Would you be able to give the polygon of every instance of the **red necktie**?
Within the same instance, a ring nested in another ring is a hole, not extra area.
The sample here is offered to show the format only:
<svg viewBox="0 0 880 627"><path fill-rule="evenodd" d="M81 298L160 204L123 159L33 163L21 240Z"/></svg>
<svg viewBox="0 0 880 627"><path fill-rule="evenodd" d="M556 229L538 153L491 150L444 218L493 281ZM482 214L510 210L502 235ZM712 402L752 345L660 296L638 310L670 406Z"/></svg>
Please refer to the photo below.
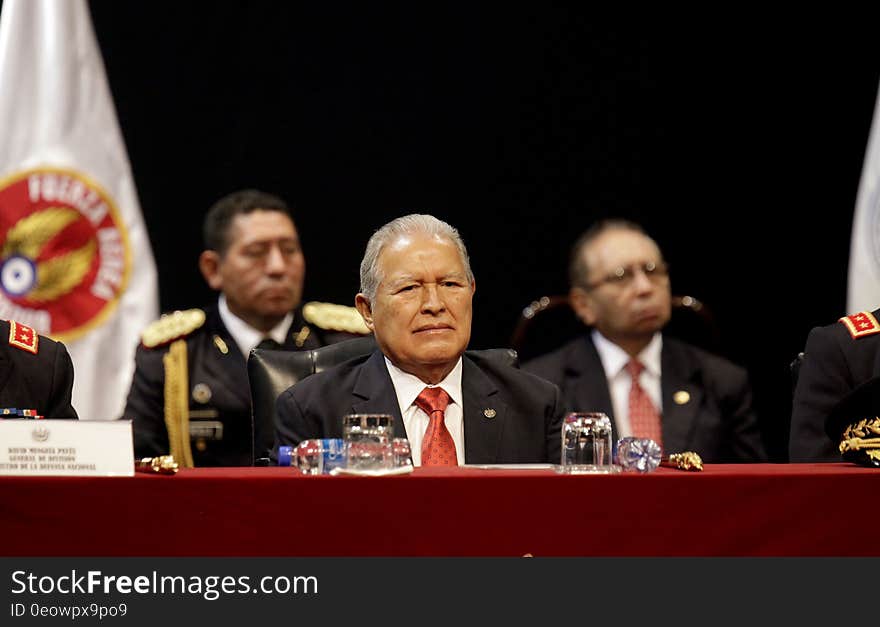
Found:
<svg viewBox="0 0 880 627"><path fill-rule="evenodd" d="M631 429L635 437L652 439L662 447L662 431L660 415L643 388L639 385L639 376L645 367L638 360L632 360L625 366L631 377L631 387L629 397L629 415Z"/></svg>
<svg viewBox="0 0 880 627"><path fill-rule="evenodd" d="M426 387L415 400L415 404L429 416L430 420L422 442L421 451L421 466L454 466L458 465L454 441L444 422L445 411L450 401L449 395L441 387Z"/></svg>

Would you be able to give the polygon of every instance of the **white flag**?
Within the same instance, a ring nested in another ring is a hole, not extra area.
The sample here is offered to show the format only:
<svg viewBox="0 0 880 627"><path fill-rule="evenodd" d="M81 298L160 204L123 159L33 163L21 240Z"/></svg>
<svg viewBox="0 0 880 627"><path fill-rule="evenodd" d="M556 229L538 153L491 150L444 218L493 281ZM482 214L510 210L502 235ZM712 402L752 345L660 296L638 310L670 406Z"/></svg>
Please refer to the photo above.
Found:
<svg viewBox="0 0 880 627"><path fill-rule="evenodd" d="M82 419L113 419L121 416L134 365L134 352L141 330L158 315L156 269L86 0L4 0L0 17L0 318L13 318L67 344L75 367L73 403Z"/></svg>
<svg viewBox="0 0 880 627"><path fill-rule="evenodd" d="M861 311L872 311L880 307L880 91L877 99L858 191L851 238L847 300L847 315Z"/></svg>

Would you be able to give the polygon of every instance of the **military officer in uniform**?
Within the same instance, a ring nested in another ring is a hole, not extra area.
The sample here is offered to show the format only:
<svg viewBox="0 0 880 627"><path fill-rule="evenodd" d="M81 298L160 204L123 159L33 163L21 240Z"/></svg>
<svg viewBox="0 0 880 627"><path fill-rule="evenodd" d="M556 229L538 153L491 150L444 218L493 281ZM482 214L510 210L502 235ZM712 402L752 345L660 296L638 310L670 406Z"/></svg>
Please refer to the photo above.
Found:
<svg viewBox="0 0 880 627"><path fill-rule="evenodd" d="M181 466L236 466L253 464L251 408L246 359L253 347L307 350L369 332L355 308L325 303L301 303L305 266L299 236L287 204L277 196L254 190L242 190L223 197L209 210L204 223L204 249L199 258L200 269L209 286L220 292L216 307L178 311L164 316L144 330L136 355L136 366L123 418L133 419L135 455L139 457L172 454Z"/></svg>
<svg viewBox="0 0 880 627"><path fill-rule="evenodd" d="M813 328L808 335L794 393L789 440L789 462L842 462L838 439L831 439L826 432L826 422L835 408L857 388L880 375L880 309L870 312L865 311L843 317L833 324Z"/></svg>
<svg viewBox="0 0 880 627"><path fill-rule="evenodd" d="M0 418L25 418L78 419L71 402L74 371L71 359L64 344L37 334L32 328L13 321L0 320L0 345Z"/></svg>

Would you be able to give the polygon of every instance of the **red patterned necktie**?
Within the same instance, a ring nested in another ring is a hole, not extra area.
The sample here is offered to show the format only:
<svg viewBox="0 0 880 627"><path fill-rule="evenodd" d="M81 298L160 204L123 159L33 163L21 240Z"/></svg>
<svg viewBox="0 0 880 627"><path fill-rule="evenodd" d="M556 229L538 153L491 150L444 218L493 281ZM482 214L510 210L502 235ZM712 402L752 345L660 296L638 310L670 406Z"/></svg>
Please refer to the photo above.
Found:
<svg viewBox="0 0 880 627"><path fill-rule="evenodd" d="M455 444L445 424L444 418L446 408L450 402L450 398L446 391L439 387L426 387L415 400L415 404L429 416L430 420L422 442L421 451L421 466L454 466L458 465Z"/></svg>
<svg viewBox="0 0 880 627"><path fill-rule="evenodd" d="M645 367L638 360L630 360L626 367L631 377L631 387L629 397L629 414L631 430L635 437L652 439L662 447L662 431L660 415L643 388L639 385L639 376Z"/></svg>

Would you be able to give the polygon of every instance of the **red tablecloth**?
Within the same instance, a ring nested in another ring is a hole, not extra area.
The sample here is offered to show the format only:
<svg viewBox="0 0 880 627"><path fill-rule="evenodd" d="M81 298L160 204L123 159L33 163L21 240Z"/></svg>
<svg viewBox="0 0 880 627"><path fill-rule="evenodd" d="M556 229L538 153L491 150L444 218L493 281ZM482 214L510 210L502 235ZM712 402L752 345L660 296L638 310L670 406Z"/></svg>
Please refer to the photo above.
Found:
<svg viewBox="0 0 880 627"><path fill-rule="evenodd" d="M702 473L662 469L650 474L563 476L548 470L417 469L412 475L379 478L299 476L290 468L229 468L184 470L175 476L138 475L132 478L0 477L0 556L513 556L880 556L880 538L872 530L880 515L880 471L843 464L750 465L707 465Z"/></svg>

